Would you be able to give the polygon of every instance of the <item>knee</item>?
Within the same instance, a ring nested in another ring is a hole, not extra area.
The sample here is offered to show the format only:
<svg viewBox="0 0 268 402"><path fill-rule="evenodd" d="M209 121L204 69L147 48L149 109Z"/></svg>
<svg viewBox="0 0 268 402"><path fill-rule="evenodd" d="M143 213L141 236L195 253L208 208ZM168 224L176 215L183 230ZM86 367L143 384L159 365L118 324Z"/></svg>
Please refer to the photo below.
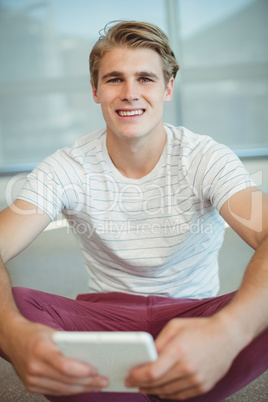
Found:
<svg viewBox="0 0 268 402"><path fill-rule="evenodd" d="M23 315L27 316L33 308L34 309L42 309L39 303L38 293L40 293L36 290L23 287L13 287L12 289L13 297L18 308Z"/></svg>
<svg viewBox="0 0 268 402"><path fill-rule="evenodd" d="M14 287L12 288L13 298L14 298L16 303L19 304L20 304L20 301L25 301L29 300L32 296L32 294L33 290L28 288L22 287Z"/></svg>

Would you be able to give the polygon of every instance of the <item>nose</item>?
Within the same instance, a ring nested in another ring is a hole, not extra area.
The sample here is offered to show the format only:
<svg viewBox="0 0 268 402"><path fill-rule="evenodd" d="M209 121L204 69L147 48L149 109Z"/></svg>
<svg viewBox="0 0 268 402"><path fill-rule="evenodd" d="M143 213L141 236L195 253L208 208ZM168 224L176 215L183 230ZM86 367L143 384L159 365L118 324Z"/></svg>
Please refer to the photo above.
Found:
<svg viewBox="0 0 268 402"><path fill-rule="evenodd" d="M137 82L130 80L126 80L123 85L122 87L121 96L121 100L124 101L132 102L139 99L139 94Z"/></svg>

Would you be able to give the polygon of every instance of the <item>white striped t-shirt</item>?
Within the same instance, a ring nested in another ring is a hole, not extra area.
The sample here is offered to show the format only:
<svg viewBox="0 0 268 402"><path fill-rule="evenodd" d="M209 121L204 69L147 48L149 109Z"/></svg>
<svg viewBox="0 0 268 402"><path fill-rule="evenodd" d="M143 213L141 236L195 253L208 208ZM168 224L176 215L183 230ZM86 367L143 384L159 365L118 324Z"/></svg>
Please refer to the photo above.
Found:
<svg viewBox="0 0 268 402"><path fill-rule="evenodd" d="M102 129L79 138L72 148L64 148L44 160L30 175L18 198L23 199L37 205L47 213L52 220L61 212L65 214L79 241L89 275L89 292L124 292L134 294L168 296L178 298L203 298L216 295L219 288L218 267L218 252L222 243L224 234L224 223L218 212L225 201L235 193L254 184L239 159L230 149L206 136L194 134L183 127L174 127L165 123L167 138L166 145L157 164L149 174L139 179L125 178L113 165L106 148L106 130Z"/></svg>

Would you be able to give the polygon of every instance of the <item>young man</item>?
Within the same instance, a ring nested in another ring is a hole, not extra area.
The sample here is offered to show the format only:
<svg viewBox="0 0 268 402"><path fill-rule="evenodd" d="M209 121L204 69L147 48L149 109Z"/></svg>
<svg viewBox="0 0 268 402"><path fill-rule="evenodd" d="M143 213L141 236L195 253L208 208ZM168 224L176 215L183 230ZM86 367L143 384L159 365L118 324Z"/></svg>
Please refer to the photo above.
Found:
<svg viewBox="0 0 268 402"><path fill-rule="evenodd" d="M268 199L254 185L237 157L227 148L207 137L194 134L183 128L177 128L163 123L163 105L172 99L174 81L178 66L165 34L154 25L138 22L120 22L111 27L95 45L89 58L94 100L101 105L107 128L79 138L73 148L60 150L40 164L29 176L24 188L15 202L1 213L0 228L0 249L2 261L0 275L0 345L3 355L11 361L28 390L46 395L50 401L151 401L168 400L219 401L236 391L265 371L268 365L267 343L268 339ZM78 237L90 277L90 293L72 300L28 289L12 288L4 264L27 246L62 210ZM160 357L157 361L132 370L126 384L140 388L140 393L124 395L99 392L107 385L107 380L91 366L63 357L51 339L54 329L83 331L144 330L153 334ZM256 251L246 270L242 285L237 293L218 297L217 255L223 239L224 220Z"/></svg>

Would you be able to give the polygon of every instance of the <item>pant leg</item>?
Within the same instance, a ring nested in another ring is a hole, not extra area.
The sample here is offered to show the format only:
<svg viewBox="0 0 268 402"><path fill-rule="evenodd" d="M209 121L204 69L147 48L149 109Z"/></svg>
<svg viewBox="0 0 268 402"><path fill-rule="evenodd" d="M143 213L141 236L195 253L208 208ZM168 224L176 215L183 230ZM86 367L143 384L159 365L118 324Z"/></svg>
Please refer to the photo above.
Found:
<svg viewBox="0 0 268 402"><path fill-rule="evenodd" d="M155 339L167 323L174 318L182 318L205 317L211 316L221 309L231 301L235 294L235 292L226 295L199 300L200 299L177 299L165 297L153 296L148 296L148 320L151 324L149 328L149 331Z"/></svg>
<svg viewBox="0 0 268 402"><path fill-rule="evenodd" d="M25 288L13 288L13 295L21 314L31 321L41 323L57 330L80 331L134 331L147 330L147 324L146 313L147 309L146 298L142 296L136 296L113 293L107 294L97 294L81 295L75 300L43 292ZM150 401L148 397L137 393L116 393L103 392L99 393L90 393L58 397L44 395L49 400L55 402L139 402ZM2 353L2 357L7 359Z"/></svg>
<svg viewBox="0 0 268 402"><path fill-rule="evenodd" d="M209 316L213 314L229 302L234 294L203 300L181 300L159 297L149 297L115 294L82 295L76 301L53 295L27 289L15 288L14 293L15 299L23 315L32 321L39 322L60 330L96 330L112 331L137 330L150 331L155 338L169 320L176 317L196 317ZM267 368L267 353L268 330L262 334L238 355L226 376L208 393L203 396L189 400L197 402L211 402L220 401L243 387L264 372ZM78 402L104 402L145 401L160 401L156 396L149 399L139 394L99 393L97 394L81 394L76 396L52 397L51 401Z"/></svg>
<svg viewBox="0 0 268 402"><path fill-rule="evenodd" d="M105 293L81 295L75 300L60 296L30 289L29 288L13 288L13 295L16 303L22 315L31 321L41 323L49 326L57 330L74 331L147 331L147 308L146 297L115 293Z"/></svg>
<svg viewBox="0 0 268 402"><path fill-rule="evenodd" d="M199 397L188 399L189 402L219 402L241 389L259 376L268 369L268 330L266 330L238 354L227 374L217 383L211 391ZM170 319L178 317L207 317L214 314L231 301L235 293L231 293L223 296L201 300L172 300L158 298L153 297L150 303L151 307L151 314L154 324L151 329L154 337L156 337L161 329ZM152 402L158 400L151 397Z"/></svg>
<svg viewBox="0 0 268 402"><path fill-rule="evenodd" d="M33 322L37 322L48 326L57 330L64 330L64 325L60 316L56 314L56 302L55 305L54 314L52 309L46 308L46 306L52 305L55 300L55 296L41 292L26 288L20 287L16 287L12 289L14 299L18 308L23 316ZM9 361L8 357L3 353L0 348L0 357L4 358L5 360ZM64 302L64 298L58 297L60 301Z"/></svg>
<svg viewBox="0 0 268 402"><path fill-rule="evenodd" d="M137 393L114 393L102 392L100 393L89 393L70 396L55 397L45 396L50 402L153 402L150 398L144 395Z"/></svg>

